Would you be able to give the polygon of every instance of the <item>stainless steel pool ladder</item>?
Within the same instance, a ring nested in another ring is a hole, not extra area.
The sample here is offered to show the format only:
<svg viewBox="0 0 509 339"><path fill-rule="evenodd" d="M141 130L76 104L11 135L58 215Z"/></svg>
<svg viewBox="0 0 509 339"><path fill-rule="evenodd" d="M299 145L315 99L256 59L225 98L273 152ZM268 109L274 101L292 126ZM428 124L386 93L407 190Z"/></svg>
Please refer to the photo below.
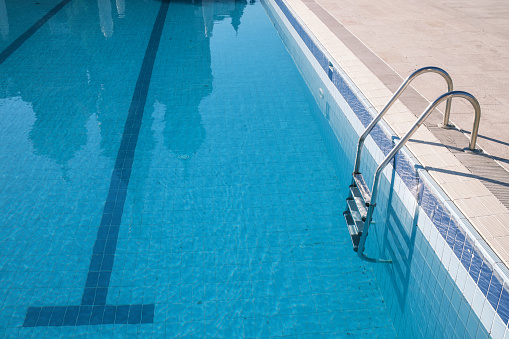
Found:
<svg viewBox="0 0 509 339"><path fill-rule="evenodd" d="M450 129L449 120L452 97L462 97L471 103L475 111L475 115L474 124L469 144L468 151L477 151L475 147L479 126L481 112L479 104L475 97L466 92L460 91L453 91L453 86L452 79L446 71L437 67L424 67L412 73L403 83L394 94L382 111L376 116L360 137L358 143L354 170L352 174L353 178L350 188L350 193L347 199L347 208L344 215L352 241L354 251L356 251L361 259L371 262L391 263L391 260L370 258L364 254L366 240L369 228L372 222L373 214L377 199L379 182L380 176L383 170L437 106L445 100L447 100L443 123L439 126ZM448 92L440 96L428 106L407 133L391 151L377 168L374 177L373 185L370 191L362 175L359 171L360 165L362 148L365 140L371 131L407 87L411 81L421 74L429 72L440 74L446 80L448 87Z"/></svg>

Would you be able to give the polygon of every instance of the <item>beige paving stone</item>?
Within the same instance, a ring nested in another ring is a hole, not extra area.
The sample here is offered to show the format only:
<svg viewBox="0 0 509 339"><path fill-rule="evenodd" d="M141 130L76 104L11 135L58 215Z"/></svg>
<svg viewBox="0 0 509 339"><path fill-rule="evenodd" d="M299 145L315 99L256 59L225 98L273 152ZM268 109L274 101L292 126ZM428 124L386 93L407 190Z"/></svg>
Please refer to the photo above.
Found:
<svg viewBox="0 0 509 339"><path fill-rule="evenodd" d="M417 142L413 142L411 139L407 145L410 149L413 154L418 157L423 156L430 155L435 153L433 147L430 145Z"/></svg>
<svg viewBox="0 0 509 339"><path fill-rule="evenodd" d="M456 183L461 181L460 177L455 174L455 173L451 171L447 172L434 170L432 169L428 169L429 172L435 181L441 185L445 183Z"/></svg>
<svg viewBox="0 0 509 339"><path fill-rule="evenodd" d="M452 154L448 153L444 153L446 152L442 153L437 154L437 155L446 165L446 167L453 167L462 166L462 163L455 157L450 155Z"/></svg>
<svg viewBox="0 0 509 339"><path fill-rule="evenodd" d="M466 177L460 177L464 183L466 183L468 187L473 193L474 195L479 197L486 196L492 196L492 194L479 180Z"/></svg>
<svg viewBox="0 0 509 339"><path fill-rule="evenodd" d="M412 139L417 140L419 140L423 142L435 143L439 143L438 139L428 130L423 127L420 127L415 133L412 137ZM441 153L444 149L445 148L441 146L439 147L434 147L436 153Z"/></svg>
<svg viewBox="0 0 509 339"><path fill-rule="evenodd" d="M477 196L477 193L473 192L468 182L460 181L450 183L442 183L442 187L450 198L452 200L473 198L473 197Z"/></svg>
<svg viewBox="0 0 509 339"><path fill-rule="evenodd" d="M501 222L494 216L481 216L483 217L472 218L471 221L474 226L481 232L479 233L486 235L486 241L489 238L501 237L505 236L509 236L509 225L505 225Z"/></svg>
<svg viewBox="0 0 509 339"><path fill-rule="evenodd" d="M492 215L496 215L506 213L507 209L503 206L497 198L491 195L487 195L489 196L484 196L478 197L481 202L485 207L487 213L491 213Z"/></svg>
<svg viewBox="0 0 509 339"><path fill-rule="evenodd" d="M435 153L435 154L419 157L419 161L420 159L422 164L426 167L440 168L444 168L448 166L447 165L438 154Z"/></svg>
<svg viewBox="0 0 509 339"><path fill-rule="evenodd" d="M471 197L473 198L455 200L454 202L466 217L470 218L474 218L483 216L490 215L482 201L479 197Z"/></svg>
<svg viewBox="0 0 509 339"><path fill-rule="evenodd" d="M499 256L506 266L509 266L509 236L501 236L503 237L499 237L493 238L490 242L491 246L498 256Z"/></svg>

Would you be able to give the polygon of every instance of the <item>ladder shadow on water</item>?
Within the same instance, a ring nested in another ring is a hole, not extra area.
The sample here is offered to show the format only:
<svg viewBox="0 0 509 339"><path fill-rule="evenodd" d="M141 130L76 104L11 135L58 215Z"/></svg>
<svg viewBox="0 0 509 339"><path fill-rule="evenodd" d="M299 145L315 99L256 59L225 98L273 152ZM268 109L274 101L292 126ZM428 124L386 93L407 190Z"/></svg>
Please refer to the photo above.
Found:
<svg viewBox="0 0 509 339"><path fill-rule="evenodd" d="M387 201L387 209L381 209L388 211L382 215L384 228L382 254L389 255L392 257L392 264L388 265L383 265L389 276L401 311L405 308L411 274L411 264L413 259L417 228L417 222L419 214L419 199L412 217L406 209L399 197L395 197L394 188L394 183L396 176L396 171L393 165L392 175L390 183L385 182L389 188L389 195ZM405 226L405 220L412 220L411 227ZM408 218L397 214L408 213ZM419 198L421 193L419 189Z"/></svg>
<svg viewBox="0 0 509 339"><path fill-rule="evenodd" d="M388 275L391 284L386 284L388 291L384 291L384 296L398 304L400 313L390 315L412 319L420 312L430 318L426 327L417 329L423 337L428 337L435 331L442 331L446 337L452 337L451 331L452 325L440 318L439 309L451 306L453 302L446 297L442 303L438 304L434 296L435 285L439 286L438 277L442 275L451 282L456 295L462 295L461 291L441 261L435 270L420 262L426 258L421 257L428 246L427 251L432 251L432 256L438 258L422 233L421 234L423 245L418 245L418 253L415 253L416 240L418 232L422 232L418 228L419 213L424 196L425 186L421 180L412 195L417 197L414 212L408 211L394 191L396 172L393 166L391 181L385 180L381 183L389 189L386 209L381 208L380 218L384 227L382 239L381 255L392 258L392 263L378 266L383 273ZM461 304L465 308L467 316L462 316L461 312L457 314L459 320L456 325L461 333L475 337L489 337L488 332L466 300L462 297ZM427 275L434 276L435 284L424 282L421 284L418 277ZM419 179L417 169L424 169L419 165L414 167L416 171L416 179ZM410 309L419 302L419 312ZM421 301L416 301L416 294L421 294ZM446 293L444 287L440 293ZM415 267L412 273L412 263ZM405 329L409 333L413 330Z"/></svg>

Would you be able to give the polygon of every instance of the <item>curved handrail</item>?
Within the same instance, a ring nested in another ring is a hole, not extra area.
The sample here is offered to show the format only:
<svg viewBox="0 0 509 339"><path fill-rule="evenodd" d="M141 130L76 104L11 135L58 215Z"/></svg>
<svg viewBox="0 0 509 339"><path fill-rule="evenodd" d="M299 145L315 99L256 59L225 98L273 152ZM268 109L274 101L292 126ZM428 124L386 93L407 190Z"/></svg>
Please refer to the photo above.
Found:
<svg viewBox="0 0 509 339"><path fill-rule="evenodd" d="M360 136L357 148L355 164L354 173L358 173L359 170L361 154L363 145L365 140L371 131L382 118L388 110L392 107L393 103L397 100L402 93L415 78L422 74L431 72L436 73L440 75L446 80L448 88L448 92L453 91L453 83L451 78L448 73L444 70L438 67L428 66L429 67L424 67L417 70L407 77L405 81L403 82L390 100L382 110L373 120L368 126L361 136ZM449 120L451 105L451 99L448 99L444 116L444 122L446 115Z"/></svg>
<svg viewBox="0 0 509 339"><path fill-rule="evenodd" d="M376 204L380 176L382 171L386 166L394 157L398 151L402 148L414 133L437 106L445 100L450 100L455 97L461 97L469 101L475 109L475 117L474 124L468 149L475 152L475 145L477 137L481 113L480 105L476 98L467 92L459 91L452 91L442 95L429 105L407 133L385 158L378 167L375 173L371 194L371 200L366 217L365 224L358 246L358 254L362 259L373 262L390 262L386 260L368 258L364 254L365 243L372 217L374 208Z"/></svg>

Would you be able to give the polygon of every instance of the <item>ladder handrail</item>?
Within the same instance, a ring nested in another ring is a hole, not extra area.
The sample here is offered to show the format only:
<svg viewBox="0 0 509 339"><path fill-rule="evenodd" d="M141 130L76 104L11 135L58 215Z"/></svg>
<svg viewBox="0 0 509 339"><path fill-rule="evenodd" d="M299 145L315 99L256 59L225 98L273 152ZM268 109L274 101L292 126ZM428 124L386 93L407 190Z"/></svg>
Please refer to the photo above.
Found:
<svg viewBox="0 0 509 339"><path fill-rule="evenodd" d="M362 149L365 140L371 131L377 124L392 106L402 93L415 78L422 74L431 72L439 74L446 80L448 88L448 92L453 92L453 83L449 74L444 70L438 67L428 66L419 69L410 74L400 86L386 105L382 110L372 121L360 137L357 148L355 164L354 169L354 173L358 173L359 169ZM447 115L447 124L449 119L451 106L451 99L448 99L446 105L444 117L444 125L445 123L445 118Z"/></svg>
<svg viewBox="0 0 509 339"><path fill-rule="evenodd" d="M471 103L475 111L475 116L474 125L469 145L469 149L474 151L480 121L481 111L479 103L475 97L467 92L459 91L452 91L442 95L429 105L407 133L385 158L378 167L375 173L374 180L371 192L371 202L369 206L363 230L358 247L358 255L365 260L379 262L388 262L387 260L373 259L369 258L364 255L364 249L369 227L371 222L374 208L376 204L380 176L382 171L390 161L394 158L396 154L406 143L414 133L437 106L445 100L451 101L450 100L455 97L462 97Z"/></svg>

